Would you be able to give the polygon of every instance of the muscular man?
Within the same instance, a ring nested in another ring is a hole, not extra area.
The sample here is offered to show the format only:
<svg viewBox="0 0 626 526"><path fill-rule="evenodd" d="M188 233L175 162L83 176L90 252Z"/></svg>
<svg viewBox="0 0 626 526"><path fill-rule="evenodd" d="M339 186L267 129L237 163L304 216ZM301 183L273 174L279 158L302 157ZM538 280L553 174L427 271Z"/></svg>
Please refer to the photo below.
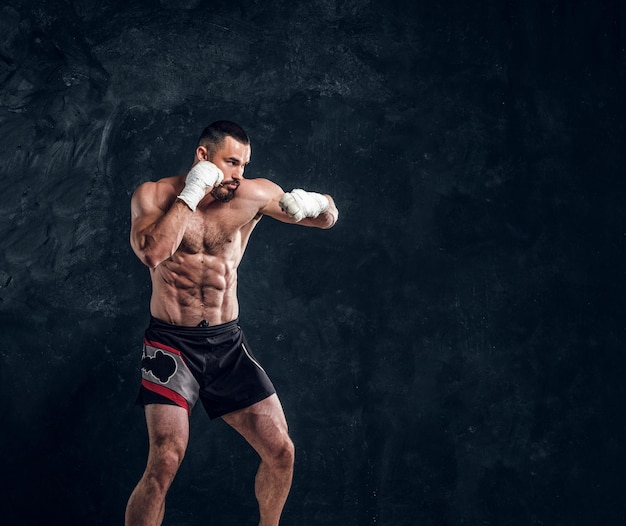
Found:
<svg viewBox="0 0 626 526"><path fill-rule="evenodd" d="M209 124L200 137L191 170L187 174L145 183L137 188L131 202L131 245L138 258L149 268L152 282L151 321L145 333L142 361L142 380L138 401L144 406L149 438L149 453L145 472L130 497L126 511L126 526L160 525L163 519L166 495L186 451L189 430L188 415L198 398L211 419L220 417L242 435L261 457L255 481L255 493L259 504L260 526L277 526L291 485L294 457L294 451L281 405L269 378L252 353L238 323L237 270L252 231L264 214L283 222L330 229L337 220L338 212L331 196L296 189L287 194L277 185L265 179L244 179L244 170L251 158L250 140L242 128L228 120Z"/></svg>

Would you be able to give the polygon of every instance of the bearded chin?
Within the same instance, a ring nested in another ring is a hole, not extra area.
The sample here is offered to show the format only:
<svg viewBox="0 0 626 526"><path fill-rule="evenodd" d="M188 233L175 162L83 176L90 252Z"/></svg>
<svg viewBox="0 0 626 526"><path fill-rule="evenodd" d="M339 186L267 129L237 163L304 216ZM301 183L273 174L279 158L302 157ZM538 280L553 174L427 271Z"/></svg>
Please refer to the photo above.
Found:
<svg viewBox="0 0 626 526"><path fill-rule="evenodd" d="M228 202L235 197L235 193L233 190L219 186L212 189L211 194L216 200L223 202Z"/></svg>

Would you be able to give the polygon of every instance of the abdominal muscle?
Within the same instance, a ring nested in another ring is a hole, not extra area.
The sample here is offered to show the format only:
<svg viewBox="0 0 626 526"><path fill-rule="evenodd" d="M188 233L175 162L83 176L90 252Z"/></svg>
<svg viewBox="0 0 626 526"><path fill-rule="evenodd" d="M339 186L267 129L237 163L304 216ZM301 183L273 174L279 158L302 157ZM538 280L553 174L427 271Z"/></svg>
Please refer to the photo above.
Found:
<svg viewBox="0 0 626 526"><path fill-rule="evenodd" d="M183 326L196 326L204 320L211 326L235 320L239 314L237 295L237 269L246 247L250 234L261 217L258 204L245 195L245 180L237 191L238 195L233 201L226 203L210 202L204 206L199 206L187 225L182 241L173 255L151 270L152 292L150 307L152 316L171 324Z"/></svg>
<svg viewBox="0 0 626 526"><path fill-rule="evenodd" d="M239 258L233 259L222 256L215 256L203 253L183 254L177 253L152 271L152 295L150 305L151 315L169 324L184 326L196 326L205 319L210 326L228 322L237 318L239 313L237 294L237 267Z"/></svg>

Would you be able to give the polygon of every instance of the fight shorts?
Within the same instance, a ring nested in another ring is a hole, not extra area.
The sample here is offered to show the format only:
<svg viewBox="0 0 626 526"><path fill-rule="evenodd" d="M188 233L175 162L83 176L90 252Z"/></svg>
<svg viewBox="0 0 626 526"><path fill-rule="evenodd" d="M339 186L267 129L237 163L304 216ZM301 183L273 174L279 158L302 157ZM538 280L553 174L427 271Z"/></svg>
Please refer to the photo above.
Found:
<svg viewBox="0 0 626 526"><path fill-rule="evenodd" d="M152 317L145 333L141 368L142 378L140 391L137 401L140 405L157 403L175 405L185 408L190 413L197 400L201 401L208 415L212 419L249 406L266 398L275 393L274 387L267 374L253 355L237 320L215 326L184 327L171 325Z"/></svg>

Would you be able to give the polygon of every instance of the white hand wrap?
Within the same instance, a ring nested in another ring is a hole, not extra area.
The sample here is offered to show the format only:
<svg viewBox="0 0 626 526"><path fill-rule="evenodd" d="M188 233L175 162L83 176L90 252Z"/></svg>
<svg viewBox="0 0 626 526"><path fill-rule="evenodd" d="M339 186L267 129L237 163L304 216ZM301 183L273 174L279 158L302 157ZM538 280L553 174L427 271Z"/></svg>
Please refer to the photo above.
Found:
<svg viewBox="0 0 626 526"><path fill-rule="evenodd" d="M193 212L195 211L198 203L202 200L208 187L213 187L219 184L224 178L222 171L212 163L208 161L200 161L192 167L186 178L185 186L178 198L185 202Z"/></svg>
<svg viewBox="0 0 626 526"><path fill-rule="evenodd" d="M308 192L301 189L294 189L289 193L285 193L279 201L280 208L284 211L297 222L306 217L314 218L323 212L327 210L330 205L328 198L321 194L313 192Z"/></svg>

